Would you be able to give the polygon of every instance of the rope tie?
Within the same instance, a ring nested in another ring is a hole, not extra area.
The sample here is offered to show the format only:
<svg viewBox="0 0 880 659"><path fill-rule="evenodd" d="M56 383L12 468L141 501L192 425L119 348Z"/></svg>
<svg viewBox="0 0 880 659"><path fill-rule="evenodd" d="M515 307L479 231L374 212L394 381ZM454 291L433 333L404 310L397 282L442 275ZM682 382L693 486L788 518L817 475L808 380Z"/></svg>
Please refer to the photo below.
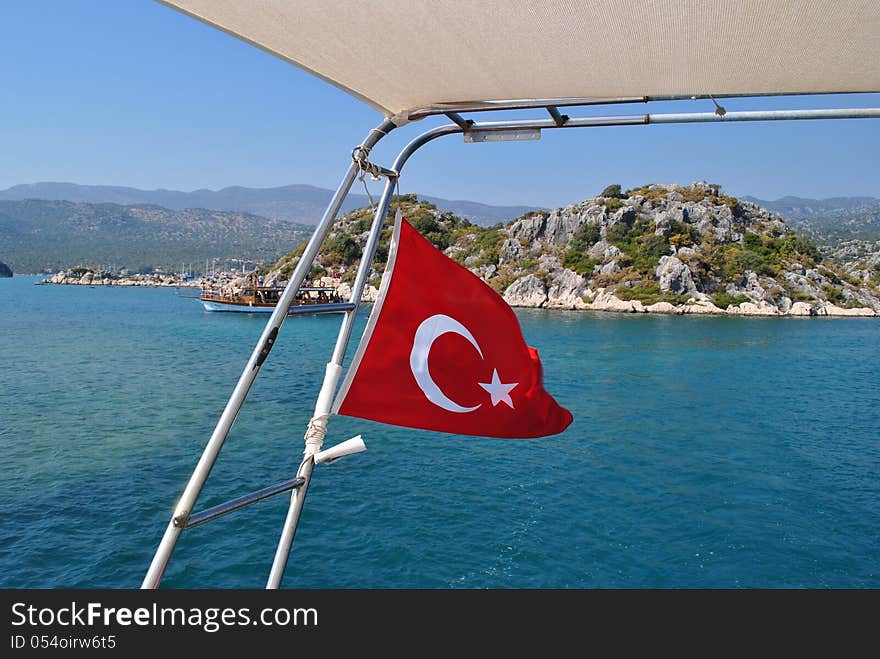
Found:
<svg viewBox="0 0 880 659"><path fill-rule="evenodd" d="M381 170L376 164L369 162L368 157L370 152L370 148L363 145L359 145L352 150L352 159L361 171L361 178L363 179L364 174L370 174L373 181L380 181Z"/></svg>
<svg viewBox="0 0 880 659"><path fill-rule="evenodd" d="M305 448L304 452L306 456L316 453L321 449L327 430L327 425L329 413L318 415L311 418L304 436L305 442Z"/></svg>
<svg viewBox="0 0 880 659"><path fill-rule="evenodd" d="M379 167L367 159L371 148L361 145L354 148L352 152L352 160L360 171L358 178L362 184L370 203L372 209L375 205L374 200L369 190L365 177L368 172L372 180L376 181L380 180L380 171Z"/></svg>

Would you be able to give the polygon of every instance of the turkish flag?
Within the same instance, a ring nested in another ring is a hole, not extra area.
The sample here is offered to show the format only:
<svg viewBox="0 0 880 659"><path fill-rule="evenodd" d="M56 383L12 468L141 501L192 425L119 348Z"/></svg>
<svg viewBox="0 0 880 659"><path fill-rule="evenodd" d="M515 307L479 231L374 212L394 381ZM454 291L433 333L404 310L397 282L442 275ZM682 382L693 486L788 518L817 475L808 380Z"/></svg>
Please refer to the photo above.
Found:
<svg viewBox="0 0 880 659"><path fill-rule="evenodd" d="M359 346L333 407L335 413L397 425L459 434L515 438L541 437L561 432L572 422L572 416L543 389L541 364L536 350L526 345L516 316L506 302L478 277L437 250L402 218L395 225L388 262L378 297Z"/></svg>

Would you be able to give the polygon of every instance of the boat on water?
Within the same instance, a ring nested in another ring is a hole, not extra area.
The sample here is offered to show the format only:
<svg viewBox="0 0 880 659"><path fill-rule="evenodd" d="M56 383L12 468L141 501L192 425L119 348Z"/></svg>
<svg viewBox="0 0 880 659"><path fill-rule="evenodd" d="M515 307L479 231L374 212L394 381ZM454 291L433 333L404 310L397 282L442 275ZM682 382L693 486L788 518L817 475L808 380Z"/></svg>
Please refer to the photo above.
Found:
<svg viewBox="0 0 880 659"><path fill-rule="evenodd" d="M157 589L182 532L279 494L291 493L266 588L279 588L315 466L365 449L360 436L322 448L340 383L357 313L399 179L409 159L422 147L446 136L460 136L464 144L540 140L543 132L702 123L718 126L751 122L880 119L880 107L809 106L809 98L829 100L825 95L880 91L879 4L860 0L840 0L834 3L705 0L701 3L679 0L659 4L645 0L567 3L545 1L468 3L467 11L449 0L416 0L402 11L399 3L367 3L343 0L315 7L297 0L234 0L160 0L166 4L316 75L378 111L383 118L350 153L349 166L282 292L273 291L276 301L202 299L203 303L272 311L260 336L176 505L141 586ZM305 282L355 180L385 180L379 201L370 203L374 210L346 310L331 301L328 311L345 310L322 383L316 383L315 411L306 426L303 456L294 477L197 512L196 503L233 423L271 350L289 310L317 312L324 303L296 304ZM386 167L370 159L373 147L389 134L429 118L430 128L413 136ZM790 109L765 109L761 97L803 97ZM378 300L361 338L370 335L384 307ZM696 111L653 111L667 102L687 104ZM450 413L470 413L469 408L451 409L446 399L427 398ZM620 114L614 108L651 103L645 111ZM405 337L418 357L416 337ZM444 116L450 123L433 123ZM389 260L385 275L395 267Z"/></svg>
<svg viewBox="0 0 880 659"><path fill-rule="evenodd" d="M207 286L202 289L199 298L205 310L211 312L262 313L273 313L285 289L285 286L265 286L250 280L243 288L231 290L227 287ZM349 310L353 305L343 301L335 288L322 286L301 287L288 309L288 315L316 313L325 313L334 311L343 312Z"/></svg>

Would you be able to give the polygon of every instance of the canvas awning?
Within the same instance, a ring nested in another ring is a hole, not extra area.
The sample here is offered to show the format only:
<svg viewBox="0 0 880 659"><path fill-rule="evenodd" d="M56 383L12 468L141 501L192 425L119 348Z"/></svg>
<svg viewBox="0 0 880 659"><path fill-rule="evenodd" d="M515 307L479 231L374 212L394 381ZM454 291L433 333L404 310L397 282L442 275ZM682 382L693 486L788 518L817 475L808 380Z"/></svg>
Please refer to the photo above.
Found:
<svg viewBox="0 0 880 659"><path fill-rule="evenodd" d="M875 0L530 0L332 0L161 0L174 7L260 47L340 87L388 116L434 104L488 100L695 95L768 94L880 91L880 3Z"/></svg>

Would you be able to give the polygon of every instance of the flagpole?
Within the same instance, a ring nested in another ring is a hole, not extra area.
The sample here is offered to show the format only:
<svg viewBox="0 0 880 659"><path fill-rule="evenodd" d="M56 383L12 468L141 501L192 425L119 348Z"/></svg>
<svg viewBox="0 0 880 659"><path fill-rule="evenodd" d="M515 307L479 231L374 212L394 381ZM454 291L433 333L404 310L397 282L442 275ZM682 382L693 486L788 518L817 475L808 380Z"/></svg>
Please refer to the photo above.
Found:
<svg viewBox="0 0 880 659"><path fill-rule="evenodd" d="M293 273L265 327L229 398L210 438L178 502L141 585L142 590L157 588L179 537L240 409L275 341L280 328L287 316L287 312L310 269L360 169L357 163L353 161L328 205ZM387 120L368 134L360 148L368 152L383 137L397 126L393 121Z"/></svg>
<svg viewBox="0 0 880 659"><path fill-rule="evenodd" d="M292 490L290 503L266 586L267 589L278 589L280 585L297 528L314 465L314 454L320 450L327 427L327 423L336 388L342 372L342 365L365 286L375 254L396 183L396 176L387 176L384 190L375 211L374 219L363 252L348 302L355 306L344 315L330 362L326 366L324 380L318 396L313 416L306 431L304 457L296 476L304 479L303 485Z"/></svg>

